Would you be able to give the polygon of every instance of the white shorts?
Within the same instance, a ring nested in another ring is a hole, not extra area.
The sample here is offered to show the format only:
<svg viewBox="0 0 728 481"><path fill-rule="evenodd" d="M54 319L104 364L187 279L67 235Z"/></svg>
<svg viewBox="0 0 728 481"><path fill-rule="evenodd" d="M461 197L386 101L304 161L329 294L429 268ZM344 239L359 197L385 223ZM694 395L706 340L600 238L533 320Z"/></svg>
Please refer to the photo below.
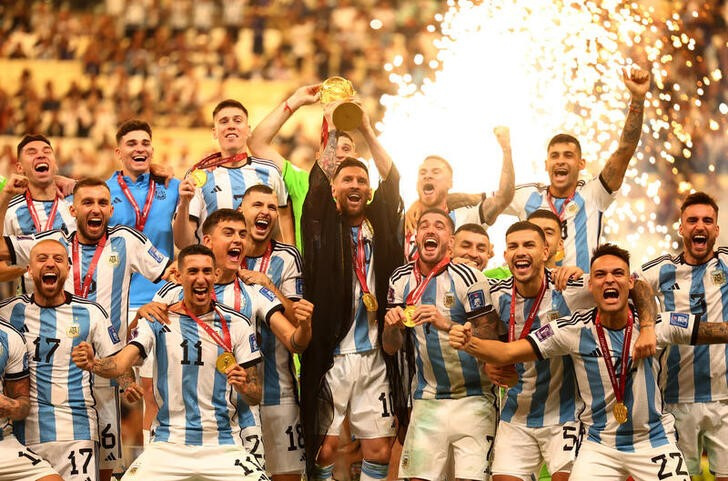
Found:
<svg viewBox="0 0 728 481"><path fill-rule="evenodd" d="M258 416L256 416L256 421L259 425L242 428L240 432L240 436L244 450L254 456L258 465L265 469L266 469L265 460L265 450L263 440L262 430L260 426L260 422ZM254 410L257 414L258 410L256 406Z"/></svg>
<svg viewBox="0 0 728 481"><path fill-rule="evenodd" d="M523 479L530 479L535 472L537 475L544 460L550 473L563 472L569 472L575 458L580 426L579 422L570 422L560 425L537 428L533 428L501 421L498 427L495 441L492 471L494 475L507 475Z"/></svg>
<svg viewBox="0 0 728 481"><path fill-rule="evenodd" d="M333 367L326 373L326 380L332 393L334 406L333 420L329 429L325 434L337 436L348 411L351 434L359 439L372 439L386 437L393 437L395 433L394 418L392 411L390 390L386 375L386 368L382 354L378 349L366 352L347 354L334 356Z"/></svg>
<svg viewBox="0 0 728 481"><path fill-rule="evenodd" d="M64 441L29 444L28 448L43 458L51 461L52 466L65 481L97 481L99 469L98 458L98 445L93 441L79 440L81 441Z"/></svg>
<svg viewBox="0 0 728 481"><path fill-rule="evenodd" d="M684 459L676 445L672 443L656 448L638 449L634 452L623 452L585 439L580 447L579 452L571 472L570 479L578 480L603 481L623 481L627 476L631 476L636 481L651 481L667 479L671 481L691 481Z"/></svg>
<svg viewBox="0 0 728 481"><path fill-rule="evenodd" d="M683 454L689 471L693 476L702 473L701 461L702 451L706 451L709 461L710 471L721 477L728 477L728 401L716 401L705 403L665 404L666 411L674 415L678 446Z"/></svg>
<svg viewBox="0 0 728 481"><path fill-rule="evenodd" d="M199 481L227 481L233 479L252 481L270 481L265 472L252 455L246 452L242 446L233 445L219 446L189 446L173 444L162 442L152 442L130 466L122 480L131 481L182 481L192 479Z"/></svg>
<svg viewBox="0 0 728 481"><path fill-rule="evenodd" d="M456 479L483 480L489 479L489 461L495 433L496 416L494 403L483 396L470 396L458 399L415 400L412 411L399 465L399 478L419 478L432 481L441 479L450 450L452 449L454 464L454 474Z"/></svg>
<svg viewBox="0 0 728 481"><path fill-rule="evenodd" d="M58 474L44 458L21 444L14 436L10 435L0 441L0 481L32 480L36 480L45 476L57 475Z"/></svg>
<svg viewBox="0 0 728 481"><path fill-rule="evenodd" d="M265 459L267 471L272 474L302 473L305 468L305 455L299 406L295 403L266 406L261 406L260 410L265 450Z"/></svg>
<svg viewBox="0 0 728 481"><path fill-rule="evenodd" d="M99 454L100 470L107 470L111 469L115 472L124 472L124 466L121 446L120 417L120 403L118 387L112 386L95 386L93 392L96 402L96 408L98 415Z"/></svg>

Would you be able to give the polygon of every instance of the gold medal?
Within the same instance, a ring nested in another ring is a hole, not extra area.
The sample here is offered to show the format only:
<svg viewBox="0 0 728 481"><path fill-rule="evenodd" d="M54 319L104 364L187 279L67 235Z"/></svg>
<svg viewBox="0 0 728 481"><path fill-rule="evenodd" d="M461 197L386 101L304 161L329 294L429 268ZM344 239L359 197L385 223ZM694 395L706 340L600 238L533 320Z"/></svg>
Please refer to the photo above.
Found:
<svg viewBox="0 0 728 481"><path fill-rule="evenodd" d="M234 356L231 352L227 351L219 355L216 361L216 368L221 374L226 374L228 369L232 366L236 364L236 361Z"/></svg>
<svg viewBox="0 0 728 481"><path fill-rule="evenodd" d="M195 169L189 174L194 183L197 188L200 188L205 185L207 179L207 175L205 171L200 169Z"/></svg>
<svg viewBox="0 0 728 481"><path fill-rule="evenodd" d="M626 406L623 402L617 402L614 407L613 411L615 419L619 424L623 424L627 422L628 418L628 410Z"/></svg>
<svg viewBox="0 0 728 481"><path fill-rule="evenodd" d="M362 299L367 311L369 312L373 312L377 311L378 305L377 301L374 295L370 293L364 293Z"/></svg>
<svg viewBox="0 0 728 481"><path fill-rule="evenodd" d="M415 311L415 306L409 305L411 306L407 306L404 310L404 314L405 320L404 318L403 324L407 327L415 327L415 323L413 319Z"/></svg>

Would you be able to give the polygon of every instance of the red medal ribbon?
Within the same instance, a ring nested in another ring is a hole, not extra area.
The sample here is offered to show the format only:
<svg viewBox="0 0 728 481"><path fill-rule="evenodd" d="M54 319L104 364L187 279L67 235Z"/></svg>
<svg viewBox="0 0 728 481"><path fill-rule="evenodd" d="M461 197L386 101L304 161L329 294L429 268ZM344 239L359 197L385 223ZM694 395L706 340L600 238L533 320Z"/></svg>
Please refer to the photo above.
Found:
<svg viewBox="0 0 728 481"><path fill-rule="evenodd" d="M322 122L321 137L321 143L322 149L325 149L327 145L329 136L328 123L326 117L324 117Z"/></svg>
<svg viewBox="0 0 728 481"><path fill-rule="evenodd" d="M246 152L229 157L223 158L221 152L216 152L204 158L195 164L194 165L191 170L201 169L210 170L228 163L235 163L243 160L247 160L248 156Z"/></svg>
<svg viewBox="0 0 728 481"><path fill-rule="evenodd" d="M414 269L413 271L417 282L416 288L409 293L406 299L406 305L414 305L418 303L431 279L438 275L445 270L450 261L450 257L445 256L431 271L423 281L417 262L415 262Z"/></svg>
<svg viewBox="0 0 728 481"><path fill-rule="evenodd" d="M56 215L59 201L59 197L55 197L51 210L47 218L45 228L42 228L33 200L29 191L26 190L25 195L27 206L37 233L48 231L53 229L54 220Z"/></svg>
<svg viewBox="0 0 728 481"><path fill-rule="evenodd" d="M356 250L356 255L354 259L354 264L355 272L361 287L363 294L370 293L367 283L366 276L366 256L363 235L364 224L362 223L359 228L358 232Z"/></svg>
<svg viewBox="0 0 728 481"><path fill-rule="evenodd" d="M622 348L622 360L619 383L617 379L609 348L607 344L603 328L600 321L599 314L597 310L595 325L599 342L606 365L612 387L615 393L617 403L622 403L624 399L624 395L626 384L626 377L628 365L630 345L634 321L632 312L629 311L627 323L625 329L624 340Z"/></svg>
<svg viewBox="0 0 728 481"><path fill-rule="evenodd" d="M259 272L266 273L269 265L273 247L272 242L270 240L261 259L261 263L258 269ZM247 257L243 257L241 263L241 267L247 269Z"/></svg>
<svg viewBox="0 0 728 481"><path fill-rule="evenodd" d="M546 197L549 204L551 210L555 214L563 221L563 214L567 205L572 201L575 195L575 192L566 199L562 205L561 209L557 211L557 210L553 201L553 198L549 190L547 189Z"/></svg>
<svg viewBox="0 0 728 481"><path fill-rule="evenodd" d="M125 196L130 203L135 212L136 219L135 224L135 228L140 231L143 231L152 205L156 190L156 184L150 175L149 189L145 201L143 209L140 211L139 207L129 189L127 184L123 178L122 172L120 170L117 174L117 180Z"/></svg>
<svg viewBox="0 0 728 481"><path fill-rule="evenodd" d="M530 332L531 327L536 317L546 290L546 279L544 273L544 279L533 304L525 321L524 326L520 334L519 339L525 338ZM514 281L512 291L512 295L510 309L510 313L508 331L508 338L509 342L513 342L515 339L515 314L517 294L515 280Z"/></svg>
<svg viewBox="0 0 728 481"><path fill-rule="evenodd" d="M77 235L74 236L72 244L72 255L74 282L74 288L75 294L83 298L87 298L93 277L96 268L107 239L106 233L98 242L92 259L87 272L83 279L83 285L81 282L81 272L80 247Z"/></svg>
<svg viewBox="0 0 728 481"><path fill-rule="evenodd" d="M220 317L223 335L222 337L206 323L202 321L190 311L188 309L186 305L182 301L183 308L187 316L193 319L218 345L228 352L232 352L232 346L230 334L226 320L214 305L213 308L214 312Z"/></svg>
<svg viewBox="0 0 728 481"><path fill-rule="evenodd" d="M241 292L240 282L236 275L234 282L233 280L235 296L234 303L234 307L237 312L240 312L241 302L242 293ZM214 289L212 290L211 296L214 301L218 301L216 293Z"/></svg>

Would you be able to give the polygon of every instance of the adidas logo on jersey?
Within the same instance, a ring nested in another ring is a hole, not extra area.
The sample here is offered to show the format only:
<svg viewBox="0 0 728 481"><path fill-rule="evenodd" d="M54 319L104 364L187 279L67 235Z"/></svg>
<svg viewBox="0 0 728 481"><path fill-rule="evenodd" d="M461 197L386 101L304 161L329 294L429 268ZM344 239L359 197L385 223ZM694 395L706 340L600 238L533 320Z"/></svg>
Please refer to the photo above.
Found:
<svg viewBox="0 0 728 481"><path fill-rule="evenodd" d="M665 290L668 291L680 290L680 289L679 285L676 281L672 286Z"/></svg>
<svg viewBox="0 0 728 481"><path fill-rule="evenodd" d="M113 452L111 453L110 453L106 456L105 461L114 461L117 459Z"/></svg>
<svg viewBox="0 0 728 481"><path fill-rule="evenodd" d="M594 350L587 354L586 353L586 357L602 357L602 354L600 348L596 347Z"/></svg>
<svg viewBox="0 0 728 481"><path fill-rule="evenodd" d="M221 187L217 185L216 184L212 191L213 193L220 192L222 191Z"/></svg>

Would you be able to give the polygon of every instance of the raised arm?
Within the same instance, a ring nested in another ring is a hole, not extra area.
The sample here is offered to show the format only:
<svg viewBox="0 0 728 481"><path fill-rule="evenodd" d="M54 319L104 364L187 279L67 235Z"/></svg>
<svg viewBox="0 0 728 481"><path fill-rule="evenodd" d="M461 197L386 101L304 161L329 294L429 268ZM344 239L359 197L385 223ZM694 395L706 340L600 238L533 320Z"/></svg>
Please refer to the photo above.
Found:
<svg viewBox="0 0 728 481"><path fill-rule="evenodd" d="M513 199L515 191L515 176L511 150L510 133L508 128L500 126L494 129L494 133L502 150L503 154L502 164L499 187L494 196L484 199L481 203L481 217L487 224L492 225L495 221L499 214L503 212Z"/></svg>
<svg viewBox="0 0 728 481"><path fill-rule="evenodd" d="M392 159L378 140L375 132L371 125L369 117L364 108L362 106L362 121L359 129L365 141L368 145L380 177L383 181L387 178L391 169L392 163Z"/></svg>
<svg viewBox="0 0 728 481"><path fill-rule="evenodd" d="M616 192L621 186L630 161L637 147L641 134L644 110L644 100L650 84L650 74L645 70L634 68L632 69L623 69L623 79L631 95L628 114L622 131L617 149L611 155L601 172L601 178L611 192Z"/></svg>
<svg viewBox="0 0 728 481"><path fill-rule="evenodd" d="M27 177L17 174L11 174L6 183L5 187L0 192L0 236L4 234L5 218L10 200L17 195L25 193L28 185L28 181Z"/></svg>
<svg viewBox="0 0 728 481"><path fill-rule="evenodd" d="M133 344L129 344L113 356L99 359L95 359L93 347L88 342L83 341L72 350L72 361L81 369L86 370L105 378L117 378L126 374L136 362L140 359L141 355L139 348Z"/></svg>
<svg viewBox="0 0 728 481"><path fill-rule="evenodd" d="M12 380L5 380L4 385L4 395L0 393L0 417L7 417L14 421L22 420L27 417L29 410L30 377L26 377L22 379Z"/></svg>
<svg viewBox="0 0 728 481"><path fill-rule="evenodd" d="M480 339L473 336L471 323L468 322L463 325L457 324L453 325L449 332L449 342L450 346L456 349L462 350L483 361L497 365L508 365L520 362L536 361L538 357L530 342L524 339L506 343L500 341Z"/></svg>
<svg viewBox="0 0 728 481"><path fill-rule="evenodd" d="M195 194L196 187L190 176L180 181L178 206L172 223L174 243L177 248L181 249L189 245L196 243L195 236L195 232L197 229L197 224L190 218L189 211L190 203Z"/></svg>
<svg viewBox="0 0 728 481"><path fill-rule="evenodd" d="M252 155L273 161L282 171L284 164L284 159L273 145L273 140L283 125L293 114L296 110L302 106L312 104L316 102L320 99L320 84L302 86L294 92L288 99L281 103L276 107L256 126L248 140L248 147Z"/></svg>

